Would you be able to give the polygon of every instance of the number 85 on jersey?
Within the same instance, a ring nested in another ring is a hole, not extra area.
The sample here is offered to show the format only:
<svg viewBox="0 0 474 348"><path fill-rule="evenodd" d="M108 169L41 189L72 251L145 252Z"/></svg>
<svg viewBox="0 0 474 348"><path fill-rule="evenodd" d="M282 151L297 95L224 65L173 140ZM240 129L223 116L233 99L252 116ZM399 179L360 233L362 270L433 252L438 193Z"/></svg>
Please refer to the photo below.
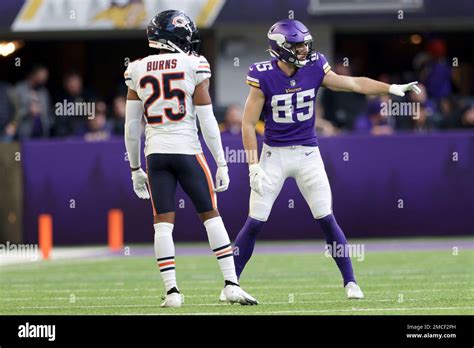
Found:
<svg viewBox="0 0 474 348"><path fill-rule="evenodd" d="M281 94L272 96L271 103L273 121L279 123L294 123L298 121L305 121L310 119L314 116L315 89L314 88L294 93ZM293 115L296 110L296 121Z"/></svg>

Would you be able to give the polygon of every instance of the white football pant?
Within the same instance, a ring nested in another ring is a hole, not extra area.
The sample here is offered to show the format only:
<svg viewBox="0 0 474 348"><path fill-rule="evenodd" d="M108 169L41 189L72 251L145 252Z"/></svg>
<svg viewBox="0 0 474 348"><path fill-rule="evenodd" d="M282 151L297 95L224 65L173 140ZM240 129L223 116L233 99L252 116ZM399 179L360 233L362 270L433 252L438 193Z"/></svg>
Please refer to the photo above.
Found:
<svg viewBox="0 0 474 348"><path fill-rule="evenodd" d="M265 144L264 143L259 163L272 182L272 188L264 179L263 184L263 197L251 189L249 209L249 216L254 219L261 221L267 221L273 205L281 190L286 178L291 177L295 178L298 187L311 210L312 214L315 219L320 219L332 213L332 197L329 183L318 147L297 146L285 147L272 147Z"/></svg>

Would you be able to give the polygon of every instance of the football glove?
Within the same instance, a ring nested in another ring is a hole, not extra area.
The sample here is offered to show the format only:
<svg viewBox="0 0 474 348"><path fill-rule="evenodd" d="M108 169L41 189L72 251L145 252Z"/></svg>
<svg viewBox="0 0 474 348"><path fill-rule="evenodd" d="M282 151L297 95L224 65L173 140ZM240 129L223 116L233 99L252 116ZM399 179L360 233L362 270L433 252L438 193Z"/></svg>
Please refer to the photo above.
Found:
<svg viewBox="0 0 474 348"><path fill-rule="evenodd" d="M136 194L139 198L145 199L149 199L150 197L147 187L148 178L146 173L140 168L140 169L132 171L132 174L133 188Z"/></svg>
<svg viewBox="0 0 474 348"><path fill-rule="evenodd" d="M266 182L270 187L273 185L271 181L259 164L253 164L249 166L249 170L250 184L251 189L261 196L263 195L263 190L264 182Z"/></svg>
<svg viewBox="0 0 474 348"><path fill-rule="evenodd" d="M413 91L417 94L418 94L422 91L420 89L417 85L418 81L414 82L413 82L406 84L401 85L395 84L390 85L389 89L389 93L392 94L402 97L405 96L405 92L412 91Z"/></svg>
<svg viewBox="0 0 474 348"><path fill-rule="evenodd" d="M230 180L228 173L228 169L227 165L223 166L219 166L217 169L216 176L216 182L215 187L216 185L215 191L218 192L222 192L227 190L229 186Z"/></svg>

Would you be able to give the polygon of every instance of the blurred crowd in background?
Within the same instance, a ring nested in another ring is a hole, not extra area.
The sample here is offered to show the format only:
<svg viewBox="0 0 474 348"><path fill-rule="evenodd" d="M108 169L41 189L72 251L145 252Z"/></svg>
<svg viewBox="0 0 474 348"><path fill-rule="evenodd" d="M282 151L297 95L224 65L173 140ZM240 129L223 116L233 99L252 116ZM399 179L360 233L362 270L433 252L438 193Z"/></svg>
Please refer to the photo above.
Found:
<svg viewBox="0 0 474 348"><path fill-rule="evenodd" d="M383 96L368 97L354 93L335 92L323 88L318 95L316 128L320 136L330 136L349 133L362 133L376 135L387 135L400 131L422 132L453 129L474 128L474 110L473 81L468 79L456 72L456 67L452 60L446 56L446 44L441 40L434 40L427 45L425 51L413 59L413 70L407 75L418 80L422 93L418 95L411 93L402 98ZM125 116L126 90L124 85L115 96L106 100L95 94L92 86L84 86L84 77L73 71L63 76L62 89L52 91L47 88L50 67L38 65L31 69L25 79L13 85L0 81L0 141L5 142L34 138L49 138L79 137L89 141L99 141L108 139L113 136L123 136ZM215 106L215 112L222 132L240 135L244 100L241 105ZM418 117L402 116L393 117L384 115L382 104L388 103L389 97L393 101L416 102L420 108ZM95 108L94 117L59 115L55 110L58 104L92 102ZM352 75L351 67L342 63L344 59L336 59L332 64L332 70L339 74ZM406 83L410 81L396 81L388 72L374 78L387 83ZM257 131L264 132L261 124ZM240 83L244 83L244 77Z"/></svg>

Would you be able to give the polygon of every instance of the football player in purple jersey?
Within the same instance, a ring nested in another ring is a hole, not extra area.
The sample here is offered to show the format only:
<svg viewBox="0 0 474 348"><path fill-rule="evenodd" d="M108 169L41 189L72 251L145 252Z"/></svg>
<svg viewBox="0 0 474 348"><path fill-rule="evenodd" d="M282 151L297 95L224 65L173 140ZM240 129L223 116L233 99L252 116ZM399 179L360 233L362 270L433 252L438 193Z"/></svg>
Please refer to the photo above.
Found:
<svg viewBox="0 0 474 348"><path fill-rule="evenodd" d="M242 130L244 147L247 152L251 190L248 219L236 239L234 252L237 275L240 276L253 251L256 238L268 218L274 202L281 190L286 178L291 177L295 179L299 189L310 208L313 216L319 223L325 235L327 244L337 250L348 250L346 237L337 223L332 210L331 190L319 149L315 129L315 100L318 89L323 86L335 91L354 92L365 94L391 94L402 96L409 91L420 92L416 82L403 85L391 85L364 77L355 77L339 75L332 71L330 66L324 55L312 49L313 38L305 25L296 20L285 19L273 24L268 33L269 52L273 58L269 61L256 63L250 66L247 77L247 82L250 86L250 92L245 105ZM341 253L331 252L333 257L342 275L347 297L351 299L362 299L364 296L355 279L351 261L347 252ZM264 143L260 159L258 161L255 125L263 112L265 123ZM220 300L225 301L225 297L222 292Z"/></svg>

